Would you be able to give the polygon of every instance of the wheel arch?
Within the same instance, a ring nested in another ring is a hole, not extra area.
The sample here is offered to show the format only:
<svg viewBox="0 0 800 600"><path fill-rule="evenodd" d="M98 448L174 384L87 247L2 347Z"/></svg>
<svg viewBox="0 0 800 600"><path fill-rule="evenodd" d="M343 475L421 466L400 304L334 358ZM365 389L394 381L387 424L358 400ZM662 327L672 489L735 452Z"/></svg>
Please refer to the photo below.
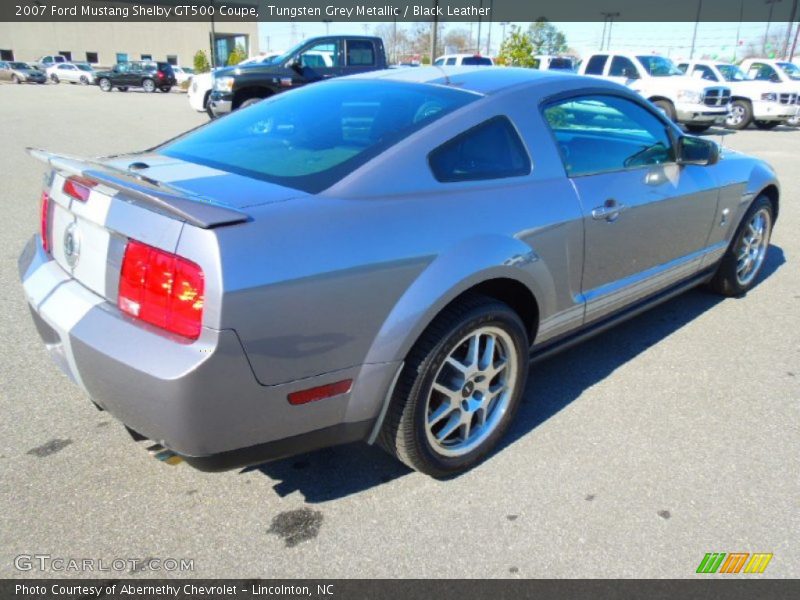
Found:
<svg viewBox="0 0 800 600"><path fill-rule="evenodd" d="M236 109L244 102L252 98L266 98L272 95L274 91L268 87L258 85L254 85L237 89L234 93L232 105L232 109Z"/></svg>
<svg viewBox="0 0 800 600"><path fill-rule="evenodd" d="M770 183L765 187L760 190L756 196L756 198L763 195L769 199L773 209L773 219L777 220L779 209L779 199L780 193L778 187L774 183Z"/></svg>

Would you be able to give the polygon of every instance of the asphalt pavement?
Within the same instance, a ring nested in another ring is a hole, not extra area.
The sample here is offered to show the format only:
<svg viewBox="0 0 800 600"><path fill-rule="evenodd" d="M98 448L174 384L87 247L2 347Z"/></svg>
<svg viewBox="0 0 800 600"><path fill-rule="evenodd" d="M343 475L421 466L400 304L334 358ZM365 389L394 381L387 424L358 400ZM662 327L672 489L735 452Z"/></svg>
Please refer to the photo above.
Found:
<svg viewBox="0 0 800 600"><path fill-rule="evenodd" d="M133 567L111 572L112 576L271 577L692 577L707 552L766 552L774 555L763 577L800 577L800 272L797 263L800 252L800 130L747 131L723 135L724 145L764 158L775 166L782 182L781 212L761 281L745 298L724 300L700 290L692 291L606 333L532 368L523 406L503 447L481 466L452 481L440 482L408 470L378 449L360 444L325 450L240 472L208 474L155 461L109 414L97 411L84 394L50 362L33 326L17 275L17 256L36 229L44 166L26 155L25 146L87 156L145 149L208 120L191 110L183 94L102 93L96 87L0 85L0 336L0 577L109 576L107 571L76 573L45 569L18 556L89 559L108 567L116 559L190 560L193 570L157 571Z"/></svg>

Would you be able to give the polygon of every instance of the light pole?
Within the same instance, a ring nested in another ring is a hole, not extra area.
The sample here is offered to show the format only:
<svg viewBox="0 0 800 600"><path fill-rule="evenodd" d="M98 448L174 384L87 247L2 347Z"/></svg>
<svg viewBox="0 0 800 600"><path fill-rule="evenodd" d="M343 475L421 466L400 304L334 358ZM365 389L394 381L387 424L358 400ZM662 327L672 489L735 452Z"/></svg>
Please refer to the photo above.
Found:
<svg viewBox="0 0 800 600"><path fill-rule="evenodd" d="M694 28L690 53L690 60L693 59L695 48L696 39L697 33L702 7L702 0L698 0L698 4L696 18Z"/></svg>
<svg viewBox="0 0 800 600"><path fill-rule="evenodd" d="M765 3L769 5L769 10L768 19L765 32L764 41L762 47L762 54L766 54L766 46L768 42L769 29L771 23L774 5L782 0L765 0Z"/></svg>
<svg viewBox="0 0 800 600"><path fill-rule="evenodd" d="M329 31L330 23L333 21L329 19L324 19L323 22L325 25L326 32L326 36L330 35L329 34Z"/></svg>
<svg viewBox="0 0 800 600"><path fill-rule="evenodd" d="M744 0L740 0L740 11L739 20L737 28L736 38L734 46L733 57L733 62L736 63L737 61L737 54L740 36L741 25L743 20L743 8Z"/></svg>
<svg viewBox="0 0 800 600"><path fill-rule="evenodd" d="M789 41L791 37L792 27L797 15L798 4L798 0L793 0L791 12L784 42L782 48L781 57L786 58L787 56Z"/></svg>
<svg viewBox="0 0 800 600"><path fill-rule="evenodd" d="M438 15L437 17L438 9L438 0L434 0L434 19L432 27L431 38L431 56L430 61L432 66L436 59L436 51L438 39Z"/></svg>
<svg viewBox="0 0 800 600"><path fill-rule="evenodd" d="M509 24L509 22L502 22L500 23L502 30L502 39L501 44L504 44L506 37L506 28Z"/></svg>
<svg viewBox="0 0 800 600"><path fill-rule="evenodd" d="M493 4L494 0L490 0L490 16L488 28L487 41L487 50L486 54L491 56L491 37L493 21Z"/></svg>
<svg viewBox="0 0 800 600"><path fill-rule="evenodd" d="M621 13L619 12L600 12L605 18L608 23L608 37L606 47L606 49L610 49L611 34L613 25L613 20L619 17ZM603 50L601 42L601 50ZM604 35L605 33L605 26L604 28Z"/></svg>
<svg viewBox="0 0 800 600"><path fill-rule="evenodd" d="M481 52L481 36L482 18L479 13L478 29L477 32L477 53L480 54ZM483 4L483 0L480 0L480 8L482 13Z"/></svg>

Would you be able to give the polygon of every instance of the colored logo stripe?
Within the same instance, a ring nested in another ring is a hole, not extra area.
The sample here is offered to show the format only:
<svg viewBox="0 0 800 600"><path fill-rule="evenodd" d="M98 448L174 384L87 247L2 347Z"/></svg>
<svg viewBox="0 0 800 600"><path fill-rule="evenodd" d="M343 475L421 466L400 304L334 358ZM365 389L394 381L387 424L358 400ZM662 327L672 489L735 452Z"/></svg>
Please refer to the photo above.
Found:
<svg viewBox="0 0 800 600"><path fill-rule="evenodd" d="M720 569L720 573L729 573L727 574L739 573L748 557L750 553L730 553Z"/></svg>
<svg viewBox="0 0 800 600"><path fill-rule="evenodd" d="M704 557L697 569L696 573L716 573L726 555L725 553L707 553Z"/></svg>
<svg viewBox="0 0 800 600"><path fill-rule="evenodd" d="M761 553L759 554L753 554L744 571L746 573L763 573L774 555L771 553Z"/></svg>
<svg viewBox="0 0 800 600"><path fill-rule="evenodd" d="M745 553L706 553L700 564L695 572L705 574L713 574L718 572L722 574L737 574L741 572L748 573L763 573L774 555L771 553L757 553L753 554Z"/></svg>

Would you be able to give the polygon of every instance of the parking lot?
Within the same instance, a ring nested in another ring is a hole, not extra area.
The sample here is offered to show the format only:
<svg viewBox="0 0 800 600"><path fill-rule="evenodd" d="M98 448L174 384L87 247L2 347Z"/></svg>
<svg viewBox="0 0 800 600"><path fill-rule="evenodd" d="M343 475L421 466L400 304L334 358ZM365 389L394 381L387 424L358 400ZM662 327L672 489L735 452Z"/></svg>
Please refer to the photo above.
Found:
<svg viewBox="0 0 800 600"><path fill-rule="evenodd" d="M101 93L96 87L1 85L0 124L3 219L0 229L0 328L5 342L0 350L0 488L0 577L55 577L61 572L15 569L15 556L36 554L93 560L168 558L193 560L193 570L170 575L202 577L691 577L706 552L773 552L765 577L800 577L800 274L799 129L711 131L725 146L764 158L776 168L783 185L780 216L761 283L745 298L724 300L700 290L687 293L592 340L533 367L521 412L502 448L479 467L451 481L440 482L406 469L379 449L360 444L325 450L240 472L209 474L158 462L109 415L95 410L84 394L51 363L36 334L17 277L17 258L25 242L38 229L38 204L44 167L23 152L27 146L86 156L141 150L207 121L207 116L191 111L183 94ZM158 577L165 573L133 569L112 576ZM81 574L109 578L108 571Z"/></svg>

